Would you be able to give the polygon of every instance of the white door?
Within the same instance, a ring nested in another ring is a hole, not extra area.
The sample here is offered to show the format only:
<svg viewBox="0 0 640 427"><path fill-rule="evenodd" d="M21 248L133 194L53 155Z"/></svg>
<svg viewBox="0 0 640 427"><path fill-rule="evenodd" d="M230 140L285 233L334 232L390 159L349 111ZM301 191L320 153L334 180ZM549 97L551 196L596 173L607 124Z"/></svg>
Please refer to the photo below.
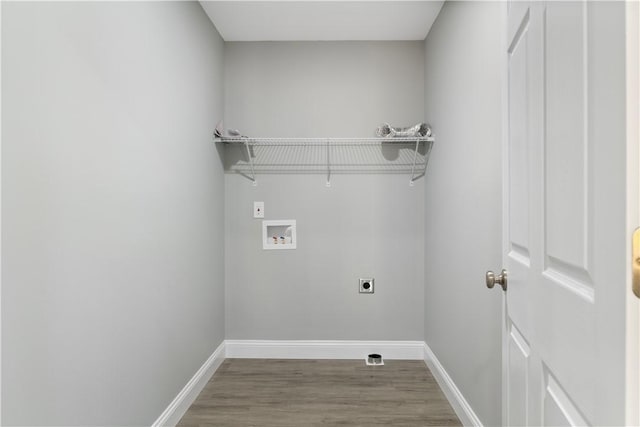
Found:
<svg viewBox="0 0 640 427"><path fill-rule="evenodd" d="M508 128L504 154L505 199L503 240L504 266L508 271L503 338L503 422L508 425L625 425L625 312L629 237L626 233L625 44L625 5L621 2L512 2L507 7Z"/></svg>

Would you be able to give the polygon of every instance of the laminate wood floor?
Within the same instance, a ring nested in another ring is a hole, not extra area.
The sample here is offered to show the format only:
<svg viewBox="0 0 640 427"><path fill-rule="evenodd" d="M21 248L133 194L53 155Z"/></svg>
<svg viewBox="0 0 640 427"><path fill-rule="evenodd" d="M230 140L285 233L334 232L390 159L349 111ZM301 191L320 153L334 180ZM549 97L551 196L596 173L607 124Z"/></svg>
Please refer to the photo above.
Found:
<svg viewBox="0 0 640 427"><path fill-rule="evenodd" d="M405 361L387 360L384 366L366 366L362 360L287 360L265 359L226 359L181 420L178 427L213 426L229 426L292 427L337 425L344 426L461 426L460 422L428 369L422 361Z"/></svg>

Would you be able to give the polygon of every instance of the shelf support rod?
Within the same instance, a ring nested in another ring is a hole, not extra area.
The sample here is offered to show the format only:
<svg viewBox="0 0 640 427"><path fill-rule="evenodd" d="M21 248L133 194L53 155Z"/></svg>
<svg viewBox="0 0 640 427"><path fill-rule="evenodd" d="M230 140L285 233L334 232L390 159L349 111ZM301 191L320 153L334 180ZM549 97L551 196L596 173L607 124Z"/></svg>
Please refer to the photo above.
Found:
<svg viewBox="0 0 640 427"><path fill-rule="evenodd" d="M414 185L415 175L415 168L419 146L420 139L416 139L416 143L413 161L410 180L409 185L412 186Z"/></svg>
<svg viewBox="0 0 640 427"><path fill-rule="evenodd" d="M327 176L326 187L331 187L331 169L330 164L331 166L330 159L330 142L328 138L326 141L326 146L327 166Z"/></svg>
<svg viewBox="0 0 640 427"><path fill-rule="evenodd" d="M251 167L252 177L252 182L253 186L257 186L257 182L255 177L255 173L254 164L249 145L249 140L247 137L244 142L245 147L247 152L248 159Z"/></svg>

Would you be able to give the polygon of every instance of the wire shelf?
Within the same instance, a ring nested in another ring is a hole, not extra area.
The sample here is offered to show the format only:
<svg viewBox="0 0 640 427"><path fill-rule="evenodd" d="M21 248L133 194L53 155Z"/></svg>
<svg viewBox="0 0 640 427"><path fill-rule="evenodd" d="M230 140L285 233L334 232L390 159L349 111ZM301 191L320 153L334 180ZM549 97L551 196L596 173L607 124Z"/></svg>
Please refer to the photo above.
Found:
<svg viewBox="0 0 640 427"><path fill-rule="evenodd" d="M336 137L326 138L275 138L269 137L265 138L249 137L224 137L220 138L215 138L215 140L232 145L236 144L243 145L248 144L252 146L260 145L263 146L357 146L369 145L378 146L382 144L390 144L394 145L401 144L411 144L415 145L416 142L434 142L434 137L398 137L390 138L380 137L358 138L345 137L345 138Z"/></svg>
<svg viewBox="0 0 640 427"><path fill-rule="evenodd" d="M331 174L369 173L373 174L384 173L410 173L410 185L425 173L430 152L434 141L434 137L394 138L263 138L247 137L224 137L214 139L225 144L225 169L229 172L239 173L247 177L256 184L255 174L298 173L321 173L327 175L327 186L330 186Z"/></svg>

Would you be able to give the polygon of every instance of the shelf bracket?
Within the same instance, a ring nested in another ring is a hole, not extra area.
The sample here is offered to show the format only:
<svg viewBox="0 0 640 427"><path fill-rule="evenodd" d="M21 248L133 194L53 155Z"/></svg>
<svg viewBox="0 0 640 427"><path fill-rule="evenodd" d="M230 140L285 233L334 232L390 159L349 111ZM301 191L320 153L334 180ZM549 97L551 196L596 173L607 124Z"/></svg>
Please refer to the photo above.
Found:
<svg viewBox="0 0 640 427"><path fill-rule="evenodd" d="M251 181L252 179L252 184L253 186L257 186L257 182L255 176L255 172L253 158L251 155L251 151L249 145L249 141L247 137L244 142L245 147L247 152L248 159L251 167L252 176Z"/></svg>
<svg viewBox="0 0 640 427"><path fill-rule="evenodd" d="M331 187L331 173L330 152L330 142L328 138L326 141L326 148L327 168L327 174L326 187Z"/></svg>
<svg viewBox="0 0 640 427"><path fill-rule="evenodd" d="M411 172L411 176L409 184L409 186L414 186L414 182L416 178L415 175L415 168L419 146L420 139L416 139L416 143L413 161Z"/></svg>

